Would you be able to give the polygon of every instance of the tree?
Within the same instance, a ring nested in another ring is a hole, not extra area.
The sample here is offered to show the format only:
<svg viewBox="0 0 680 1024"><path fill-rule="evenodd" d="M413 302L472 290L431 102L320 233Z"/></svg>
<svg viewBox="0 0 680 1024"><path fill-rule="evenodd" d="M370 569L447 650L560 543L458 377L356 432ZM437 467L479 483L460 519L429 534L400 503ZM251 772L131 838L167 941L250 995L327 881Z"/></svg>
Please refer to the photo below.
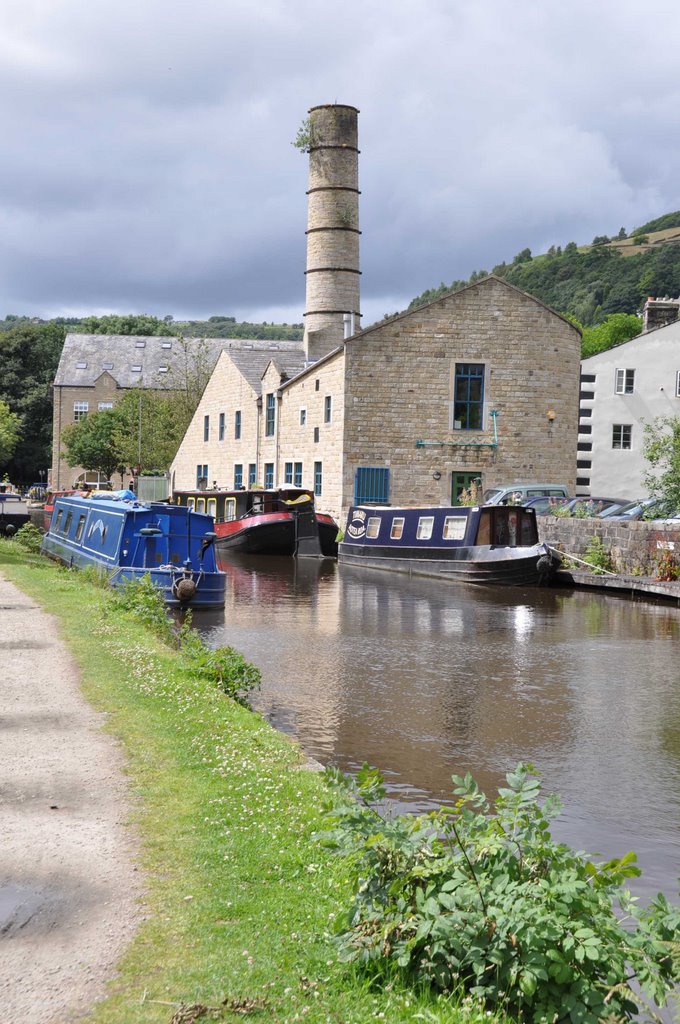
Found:
<svg viewBox="0 0 680 1024"><path fill-rule="evenodd" d="M176 333L169 322L158 320L156 317L144 314L136 315L111 315L99 317L93 316L82 319L78 325L71 328L75 333L98 334L135 335L144 336L171 336Z"/></svg>
<svg viewBox="0 0 680 1024"><path fill-rule="evenodd" d="M9 406L5 401L0 401L0 465L7 463L11 458L19 440L20 434L20 418L10 410Z"/></svg>
<svg viewBox="0 0 680 1024"><path fill-rule="evenodd" d="M644 476L644 481L650 492L650 496L661 500L673 511L680 510L680 418L676 416L657 417L652 423L645 423L644 431L643 454L650 467Z"/></svg>
<svg viewBox="0 0 680 1024"><path fill-rule="evenodd" d="M524 263L530 261L532 257L531 249L527 247L519 252L513 259L513 265Z"/></svg>
<svg viewBox="0 0 680 1024"><path fill-rule="evenodd" d="M183 438L195 408L188 403L186 393L169 391L162 394L145 389L133 389L125 394L114 410L116 418L112 436L113 444L120 464L128 467L139 466L144 472L165 472L169 467Z"/></svg>
<svg viewBox="0 0 680 1024"><path fill-rule="evenodd" d="M583 333L582 346L582 357L586 358L597 353L604 351L633 338L641 333L643 324L640 317L625 313L615 313L608 316L604 322L595 327L586 328Z"/></svg>
<svg viewBox="0 0 680 1024"><path fill-rule="evenodd" d="M63 346L65 334L65 326L54 323L40 324L21 322L7 330L0 331L0 397L21 420L22 431L6 471L16 483L27 485L40 478L40 473L44 474L51 461L52 423L52 387Z"/></svg>
<svg viewBox="0 0 680 1024"><path fill-rule="evenodd" d="M87 415L77 422L66 427L63 432L62 437L66 454L66 460L70 466L81 466L87 470L97 471L110 478L112 474L123 469L125 464L121 459L115 442L114 435L118 420L117 410L104 410Z"/></svg>

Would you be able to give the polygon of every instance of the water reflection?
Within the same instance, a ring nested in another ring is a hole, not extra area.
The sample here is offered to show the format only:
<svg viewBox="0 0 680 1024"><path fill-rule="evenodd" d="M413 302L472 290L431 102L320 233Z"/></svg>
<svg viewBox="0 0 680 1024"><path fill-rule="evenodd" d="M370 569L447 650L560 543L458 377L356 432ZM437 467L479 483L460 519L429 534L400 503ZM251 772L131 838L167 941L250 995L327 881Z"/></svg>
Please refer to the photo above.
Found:
<svg viewBox="0 0 680 1024"><path fill-rule="evenodd" d="M264 686L253 703L275 726L297 736L304 750L319 761L352 771L365 760L383 769L393 795L413 808L428 807L450 795L450 774L470 771L491 792L518 760L532 760L541 770L547 790L561 793L567 810L557 830L575 846L611 856L636 848L645 869L646 887L674 889L680 857L680 697L675 651L680 625L680 611L590 593L549 590L473 588L311 560L242 558L231 563L224 616L194 620L212 643L231 643L262 668Z"/></svg>

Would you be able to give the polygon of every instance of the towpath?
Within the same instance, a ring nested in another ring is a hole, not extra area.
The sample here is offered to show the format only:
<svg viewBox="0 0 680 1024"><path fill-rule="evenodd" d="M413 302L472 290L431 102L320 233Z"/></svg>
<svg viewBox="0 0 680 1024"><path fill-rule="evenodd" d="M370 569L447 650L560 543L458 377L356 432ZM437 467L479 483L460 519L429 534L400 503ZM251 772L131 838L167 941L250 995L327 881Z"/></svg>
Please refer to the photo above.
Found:
<svg viewBox="0 0 680 1024"><path fill-rule="evenodd" d="M79 691L78 670L59 636L54 620L0 575L0 1021L4 1024L59 1024L79 1018L104 993L106 981L115 975L115 963L131 938L139 918L140 880L135 868L134 836L124 820L129 815L121 754L112 738L102 731L104 719L87 704Z"/></svg>

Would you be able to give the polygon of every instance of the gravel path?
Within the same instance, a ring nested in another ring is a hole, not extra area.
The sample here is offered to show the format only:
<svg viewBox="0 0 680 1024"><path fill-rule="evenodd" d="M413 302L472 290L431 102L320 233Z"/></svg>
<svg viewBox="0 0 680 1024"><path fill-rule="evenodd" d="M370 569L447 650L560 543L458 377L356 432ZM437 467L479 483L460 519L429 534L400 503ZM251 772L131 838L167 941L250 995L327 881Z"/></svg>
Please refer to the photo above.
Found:
<svg viewBox="0 0 680 1024"><path fill-rule="evenodd" d="M115 964L131 938L140 917L141 881L136 872L134 835L125 822L128 812L121 754L112 738L101 731L105 716L95 713L79 693L77 668L60 639L54 620L0 575L0 1023L5 1024L58 1024L79 1019L105 992L105 982L115 976Z"/></svg>

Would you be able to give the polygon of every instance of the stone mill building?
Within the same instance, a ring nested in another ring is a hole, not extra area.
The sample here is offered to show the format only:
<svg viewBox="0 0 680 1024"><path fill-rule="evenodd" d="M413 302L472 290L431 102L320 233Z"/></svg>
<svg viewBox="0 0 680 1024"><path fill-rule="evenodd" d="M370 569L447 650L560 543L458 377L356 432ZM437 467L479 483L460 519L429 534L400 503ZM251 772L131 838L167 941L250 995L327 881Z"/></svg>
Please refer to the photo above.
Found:
<svg viewBox="0 0 680 1024"><path fill-rule="evenodd" d="M499 483L542 481L576 486L580 334L566 319L503 280L492 276L423 306L360 330L359 208L357 110L349 105L315 106L310 112L305 337L298 351L227 349L221 355L171 469L173 488L300 485L315 490L318 507L342 520L352 502L449 504L475 480L484 488Z"/></svg>

